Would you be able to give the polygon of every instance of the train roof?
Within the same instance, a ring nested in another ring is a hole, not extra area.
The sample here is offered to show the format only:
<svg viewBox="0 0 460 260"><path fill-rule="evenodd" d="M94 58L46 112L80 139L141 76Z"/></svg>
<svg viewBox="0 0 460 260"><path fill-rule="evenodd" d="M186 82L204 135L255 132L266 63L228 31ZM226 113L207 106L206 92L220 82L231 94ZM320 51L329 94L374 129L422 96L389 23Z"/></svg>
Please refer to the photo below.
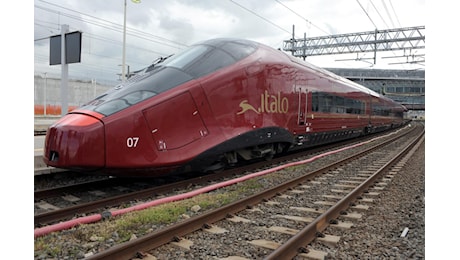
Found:
<svg viewBox="0 0 460 260"><path fill-rule="evenodd" d="M344 83L345 84L362 92L365 92L371 95L379 98L392 100L370 89L352 81L327 70L312 64L308 62L287 54L281 51L267 45L250 40L237 38L215 38L196 43L191 46L198 45L205 45L212 46L228 53L230 53L234 56L235 60L240 60L248 56L257 49L263 46L266 49L268 49L280 56L285 56L290 61L313 70L318 73L323 74L325 78Z"/></svg>
<svg viewBox="0 0 460 260"><path fill-rule="evenodd" d="M179 53L160 60L141 71L127 81L119 85L93 100L84 105L84 109L96 111L107 116L158 94L180 85L191 80L199 78L219 69L232 65L254 53L261 48L274 54L275 59L279 58L278 62L282 63L291 61L313 70L318 73L323 74L325 78L343 82L347 85L355 88L359 91L365 92L378 97L384 97L379 94L362 86L309 63L293 57L289 56L285 53L268 46L249 40L233 38L218 38L200 42L193 45Z"/></svg>
<svg viewBox="0 0 460 260"><path fill-rule="evenodd" d="M217 48L221 48L224 49L227 47L229 47L228 43L238 44L236 45L245 50L245 46L249 46L253 48L257 48L260 44L260 43L253 41L245 39L235 38L213 38L215 39L211 39L199 42L192 45L197 45L204 44L213 46Z"/></svg>
<svg viewBox="0 0 460 260"><path fill-rule="evenodd" d="M298 64L309 68L319 73L324 75L324 77L340 82L342 82L349 86L354 88L360 91L365 92L373 96L388 99L382 95L364 86L350 80L344 77L338 75L332 72L325 69L312 64L308 62L295 57L284 53L291 61Z"/></svg>

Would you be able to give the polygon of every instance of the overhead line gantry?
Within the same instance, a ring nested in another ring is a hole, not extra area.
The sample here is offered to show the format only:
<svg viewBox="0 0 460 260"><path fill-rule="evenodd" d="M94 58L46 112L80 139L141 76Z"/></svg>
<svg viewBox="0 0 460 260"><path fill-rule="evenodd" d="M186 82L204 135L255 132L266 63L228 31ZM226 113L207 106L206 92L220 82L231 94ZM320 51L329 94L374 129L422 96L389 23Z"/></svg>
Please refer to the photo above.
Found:
<svg viewBox="0 0 460 260"><path fill-rule="evenodd" d="M374 64L376 64L376 55L377 51L391 51L402 50L411 52L412 50L425 48L425 33L424 35L425 26L409 27L383 30L379 30L345 34L341 34L317 37L309 37L308 39L304 33L304 38L295 38L293 25L292 39L283 41L283 50L291 52L293 56L305 58L309 56L330 55L336 54L357 53L374 52Z"/></svg>

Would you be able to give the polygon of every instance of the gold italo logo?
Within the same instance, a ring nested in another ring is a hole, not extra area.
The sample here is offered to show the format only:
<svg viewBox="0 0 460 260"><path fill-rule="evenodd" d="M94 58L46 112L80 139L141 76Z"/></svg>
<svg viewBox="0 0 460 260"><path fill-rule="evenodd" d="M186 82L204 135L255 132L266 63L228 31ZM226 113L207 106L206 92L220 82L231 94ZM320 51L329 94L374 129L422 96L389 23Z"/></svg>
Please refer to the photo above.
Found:
<svg viewBox="0 0 460 260"><path fill-rule="evenodd" d="M258 114L263 113L287 113L289 106L288 98L286 97L281 98L281 93L279 92L275 95L270 95L266 89L265 92L261 94L261 100L260 105L257 109L252 105L248 103L248 100L241 101L239 105L241 109L237 114L242 114L249 110L251 110Z"/></svg>

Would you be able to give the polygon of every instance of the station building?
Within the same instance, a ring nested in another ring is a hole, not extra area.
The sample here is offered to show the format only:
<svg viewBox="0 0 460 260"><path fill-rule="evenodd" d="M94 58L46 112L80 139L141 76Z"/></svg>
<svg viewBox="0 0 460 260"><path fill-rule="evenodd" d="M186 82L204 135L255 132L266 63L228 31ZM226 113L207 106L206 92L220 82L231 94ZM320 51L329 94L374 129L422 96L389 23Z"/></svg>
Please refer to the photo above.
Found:
<svg viewBox="0 0 460 260"><path fill-rule="evenodd" d="M335 68L324 68L333 73L346 78L386 96L407 107L409 111L406 113L406 117L413 119L424 119L425 103L425 70L394 70L372 69L357 69Z"/></svg>

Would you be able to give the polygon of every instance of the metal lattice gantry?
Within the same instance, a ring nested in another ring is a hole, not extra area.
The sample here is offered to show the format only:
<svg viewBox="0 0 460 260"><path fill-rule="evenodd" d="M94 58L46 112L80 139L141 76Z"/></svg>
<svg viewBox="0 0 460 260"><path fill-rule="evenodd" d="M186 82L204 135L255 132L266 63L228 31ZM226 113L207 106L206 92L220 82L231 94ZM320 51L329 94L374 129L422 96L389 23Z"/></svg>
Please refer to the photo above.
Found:
<svg viewBox="0 0 460 260"><path fill-rule="evenodd" d="M424 35L425 26L412 27L401 28L354 33L333 35L307 38L308 37L294 39L294 29L292 39L283 41L283 50L291 52L293 56L306 58L308 56L328 55L339 54L353 53L374 52L374 64L377 51L388 51L421 49L425 49L425 33Z"/></svg>

